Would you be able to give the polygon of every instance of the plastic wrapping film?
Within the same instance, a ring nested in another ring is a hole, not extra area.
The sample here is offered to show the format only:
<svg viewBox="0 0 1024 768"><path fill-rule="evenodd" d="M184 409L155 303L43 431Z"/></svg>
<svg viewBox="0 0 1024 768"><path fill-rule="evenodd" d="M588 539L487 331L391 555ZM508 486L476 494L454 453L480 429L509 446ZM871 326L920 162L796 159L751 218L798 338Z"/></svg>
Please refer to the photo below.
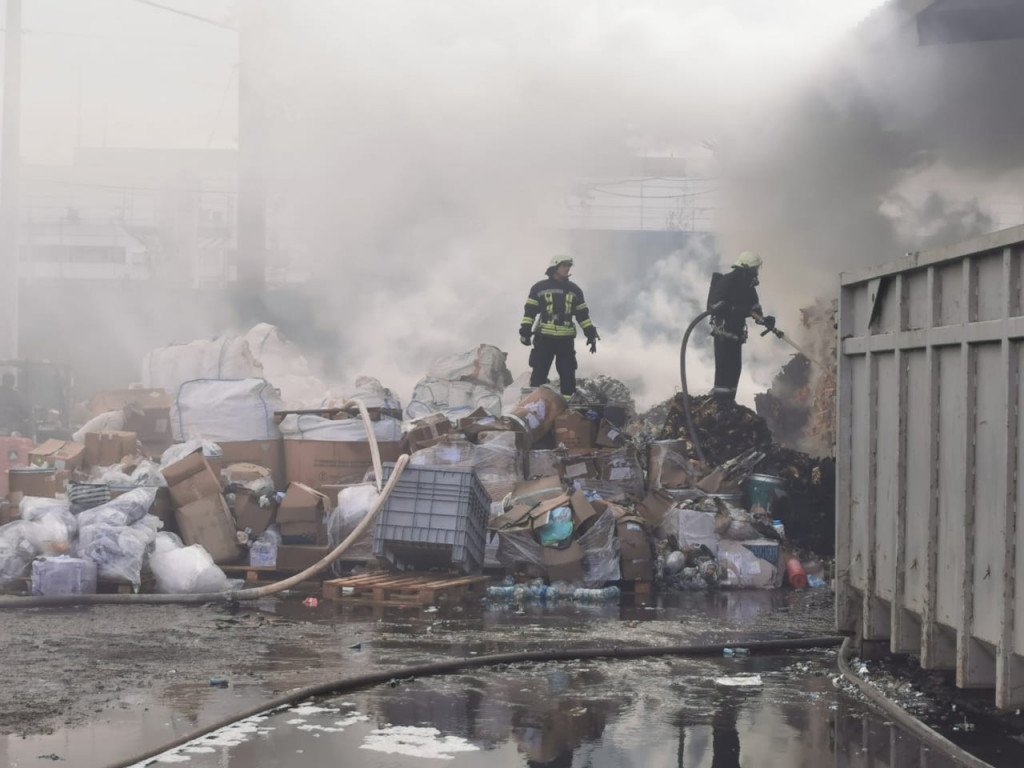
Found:
<svg viewBox="0 0 1024 768"><path fill-rule="evenodd" d="M417 383L405 412L406 420L415 420L440 411L453 422L468 415L478 408L482 408L493 416L501 416L501 391L492 387L465 381L456 381L427 377Z"/></svg>
<svg viewBox="0 0 1024 768"><path fill-rule="evenodd" d="M31 513L30 518L25 518L29 524L23 530L24 536L39 554L47 556L56 556L70 553L78 530L78 522L68 507L61 508L60 507L39 508Z"/></svg>
<svg viewBox="0 0 1024 768"><path fill-rule="evenodd" d="M642 500L645 495L645 482L644 473L634 448L628 447L591 454L599 474L598 478L582 477L573 480L573 486L579 490L590 491L607 500L612 501L623 499L637 501ZM575 459L567 457L566 462L570 463Z"/></svg>
<svg viewBox="0 0 1024 768"><path fill-rule="evenodd" d="M502 391L512 383L513 377L506 364L507 354L496 346L485 344L481 344L473 350L440 358L432 364L426 374L426 378L453 381L463 381L483 385L493 390Z"/></svg>
<svg viewBox="0 0 1024 768"><path fill-rule="evenodd" d="M651 491L664 488L669 490L691 488L700 478L700 469L694 462L687 459L683 452L686 448L681 440L652 441L648 446L648 478L647 486Z"/></svg>
<svg viewBox="0 0 1024 768"><path fill-rule="evenodd" d="M312 414L287 414L279 426L280 432L286 440L311 440L333 442L366 442L368 438L365 425L361 418L350 418L335 420L329 419ZM402 440L401 421L389 418L383 418L372 423L375 436L379 442L396 442Z"/></svg>
<svg viewBox="0 0 1024 768"><path fill-rule="evenodd" d="M154 576L157 592L173 594L210 593L225 591L229 582L224 572L214 563L212 558L202 546L197 544L186 547L177 535L170 533L157 533L154 538L153 550L148 559L148 565Z"/></svg>
<svg viewBox="0 0 1024 768"><path fill-rule="evenodd" d="M79 531L75 554L96 563L100 578L129 582L137 588L141 583L141 569L149 547L154 541L161 524L160 519L148 514L156 495L156 488L137 488L101 506L82 512L78 517Z"/></svg>
<svg viewBox="0 0 1024 768"><path fill-rule="evenodd" d="M160 459L160 469L163 469L179 461L195 451L201 448L205 457L214 459L223 458L223 451L217 443L209 440L196 439L172 445L165 450Z"/></svg>
<svg viewBox="0 0 1024 768"><path fill-rule="evenodd" d="M544 576L545 568L543 564L541 546L534 538L531 529L516 529L497 532L498 539L497 558L500 565L510 573L524 572L532 576ZM493 535L489 530L488 535Z"/></svg>
<svg viewBox="0 0 1024 768"><path fill-rule="evenodd" d="M358 524L366 517L380 494L372 482L346 487L338 493L338 503L328 518L328 545L333 549L352 533ZM357 557L373 557L373 527L371 526L346 551L346 556Z"/></svg>
<svg viewBox="0 0 1024 768"><path fill-rule="evenodd" d="M565 455L565 451L553 450L530 450L528 454L527 471L529 476L527 479L552 476L557 476L563 459Z"/></svg>
<svg viewBox="0 0 1024 768"><path fill-rule="evenodd" d="M171 406L171 425L175 440L205 439L216 441L256 441L274 439L281 436L274 419L274 413L284 408L277 390L261 377L231 380L197 379L182 383Z"/></svg>
<svg viewBox="0 0 1024 768"><path fill-rule="evenodd" d="M27 576L32 562L40 553L32 543L26 534L34 524L24 520L17 520L0 527L0 586L7 588L17 586L21 580Z"/></svg>
<svg viewBox="0 0 1024 768"><path fill-rule="evenodd" d="M621 579L620 564L620 547L616 532L616 520L613 510L609 508L593 519L593 523L577 539L584 552L583 562L584 584L589 587L596 587L610 581L617 581Z"/></svg>
<svg viewBox="0 0 1024 768"><path fill-rule="evenodd" d="M741 543L724 539L719 542L718 559L725 566L727 573L725 585L735 587L762 588L772 588L776 586L777 570L772 564L758 557Z"/></svg>
<svg viewBox="0 0 1024 768"><path fill-rule="evenodd" d="M98 433L124 430L125 424L125 415L123 410L116 410L102 413L94 417L88 421L72 435L72 439L77 443L84 443L86 434L93 433Z"/></svg>
<svg viewBox="0 0 1024 768"><path fill-rule="evenodd" d="M515 433L496 433L485 442L477 445L458 439L442 441L433 446L417 451L410 456L410 466L451 466L472 467L492 501L501 501L521 478L520 454L515 445Z"/></svg>

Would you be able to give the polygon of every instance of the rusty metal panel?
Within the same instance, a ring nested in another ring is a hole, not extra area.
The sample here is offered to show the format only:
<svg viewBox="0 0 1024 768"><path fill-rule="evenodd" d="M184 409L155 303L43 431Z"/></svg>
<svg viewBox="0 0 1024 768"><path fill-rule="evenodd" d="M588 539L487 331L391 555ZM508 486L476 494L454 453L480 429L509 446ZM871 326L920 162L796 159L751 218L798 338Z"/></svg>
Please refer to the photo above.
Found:
<svg viewBox="0 0 1024 768"><path fill-rule="evenodd" d="M841 277L837 463L837 623L862 639L887 639L893 649L919 653L926 667L956 669L958 686L994 688L997 707L1024 705L1024 502L1019 491L1024 472L1024 453L1017 446L1024 427L1024 277L1024 226L935 251L910 254L892 264Z"/></svg>

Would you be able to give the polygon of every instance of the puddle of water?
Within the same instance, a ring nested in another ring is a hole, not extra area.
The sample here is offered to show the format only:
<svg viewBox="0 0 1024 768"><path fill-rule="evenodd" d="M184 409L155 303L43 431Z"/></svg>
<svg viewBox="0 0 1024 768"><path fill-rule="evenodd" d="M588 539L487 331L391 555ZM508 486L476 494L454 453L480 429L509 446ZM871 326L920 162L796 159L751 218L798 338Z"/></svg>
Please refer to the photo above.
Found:
<svg viewBox="0 0 1024 768"><path fill-rule="evenodd" d="M768 765L914 768L953 768L954 762L928 751L833 684L835 653L816 653L809 656L750 657L723 659L648 659L626 662L604 661L530 665L383 686L354 695L298 706L251 723L242 743L218 743L218 737L200 742L198 747L214 746L214 752L181 750L157 762L156 766L183 759L196 768L257 768L284 765L300 767L338 764L339 756L371 768L442 765L458 768L487 764L496 768L519 766L680 766L684 768L733 768ZM722 687L718 680L759 677L762 685L750 687Z"/></svg>

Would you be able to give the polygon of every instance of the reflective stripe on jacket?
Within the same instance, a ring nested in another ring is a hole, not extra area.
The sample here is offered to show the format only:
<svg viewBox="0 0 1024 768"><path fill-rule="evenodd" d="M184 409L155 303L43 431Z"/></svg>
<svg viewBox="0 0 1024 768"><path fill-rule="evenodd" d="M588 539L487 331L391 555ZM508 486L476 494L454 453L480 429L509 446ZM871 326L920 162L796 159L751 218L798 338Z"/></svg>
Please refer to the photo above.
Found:
<svg viewBox="0 0 1024 768"><path fill-rule="evenodd" d="M549 278L535 284L531 289L525 305L521 325L524 332L532 331L537 320L536 333L546 336L557 337L575 337L577 332L573 320L577 321L588 338L596 334L582 290L573 282Z"/></svg>

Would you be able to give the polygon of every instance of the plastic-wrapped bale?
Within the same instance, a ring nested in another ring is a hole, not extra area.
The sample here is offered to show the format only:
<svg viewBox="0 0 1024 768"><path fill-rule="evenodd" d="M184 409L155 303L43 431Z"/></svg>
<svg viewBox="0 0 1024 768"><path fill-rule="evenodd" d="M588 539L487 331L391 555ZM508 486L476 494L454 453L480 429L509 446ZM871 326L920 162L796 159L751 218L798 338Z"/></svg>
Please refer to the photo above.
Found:
<svg viewBox="0 0 1024 768"><path fill-rule="evenodd" d="M507 354L494 345L481 344L475 349L435 360L427 372L427 378L452 381L463 381L478 384L500 392L512 383L513 377L506 364Z"/></svg>
<svg viewBox="0 0 1024 768"><path fill-rule="evenodd" d="M141 370L143 386L147 388L162 388L174 396L185 383L199 379L243 379L263 376L262 366L255 358L245 337L237 336L225 336L210 340L198 340L185 344L178 344L156 349L146 354L142 362Z"/></svg>
<svg viewBox="0 0 1024 768"><path fill-rule="evenodd" d="M154 541L161 524L158 518L148 514L156 495L156 488L137 488L99 507L83 512L78 516L79 534L75 554L96 563L99 578L127 582L138 588L141 583L141 571L144 559L150 546Z"/></svg>
<svg viewBox="0 0 1024 768"><path fill-rule="evenodd" d="M90 560L63 555L56 557L43 557L32 561L32 595L69 595L92 594L96 593L97 575L97 566Z"/></svg>
<svg viewBox="0 0 1024 768"><path fill-rule="evenodd" d="M645 476L634 448L628 446L620 449L600 451L582 456L568 457L563 460L563 475L576 489L590 491L607 500L625 500L640 501L644 496ZM587 467L581 474L573 474L581 465Z"/></svg>
<svg viewBox="0 0 1024 768"><path fill-rule="evenodd" d="M450 420L454 421L467 416L480 408L493 416L499 416L501 412L501 391L488 386L465 381L453 381L428 377L417 382L405 412L406 420L420 419L435 413L442 413Z"/></svg>
<svg viewBox="0 0 1024 768"><path fill-rule="evenodd" d="M229 587L226 575L213 561L210 555L201 545L195 544L186 547L177 535L169 533L157 533L148 562L155 579L157 592L172 594L201 594L223 592Z"/></svg>
<svg viewBox="0 0 1024 768"><path fill-rule="evenodd" d="M272 440L282 436L274 420L274 412L283 410L283 404L277 390L262 378L248 378L236 380L201 379L187 381L180 386L171 408L171 425L175 440L205 439L220 442L238 442Z"/></svg>

